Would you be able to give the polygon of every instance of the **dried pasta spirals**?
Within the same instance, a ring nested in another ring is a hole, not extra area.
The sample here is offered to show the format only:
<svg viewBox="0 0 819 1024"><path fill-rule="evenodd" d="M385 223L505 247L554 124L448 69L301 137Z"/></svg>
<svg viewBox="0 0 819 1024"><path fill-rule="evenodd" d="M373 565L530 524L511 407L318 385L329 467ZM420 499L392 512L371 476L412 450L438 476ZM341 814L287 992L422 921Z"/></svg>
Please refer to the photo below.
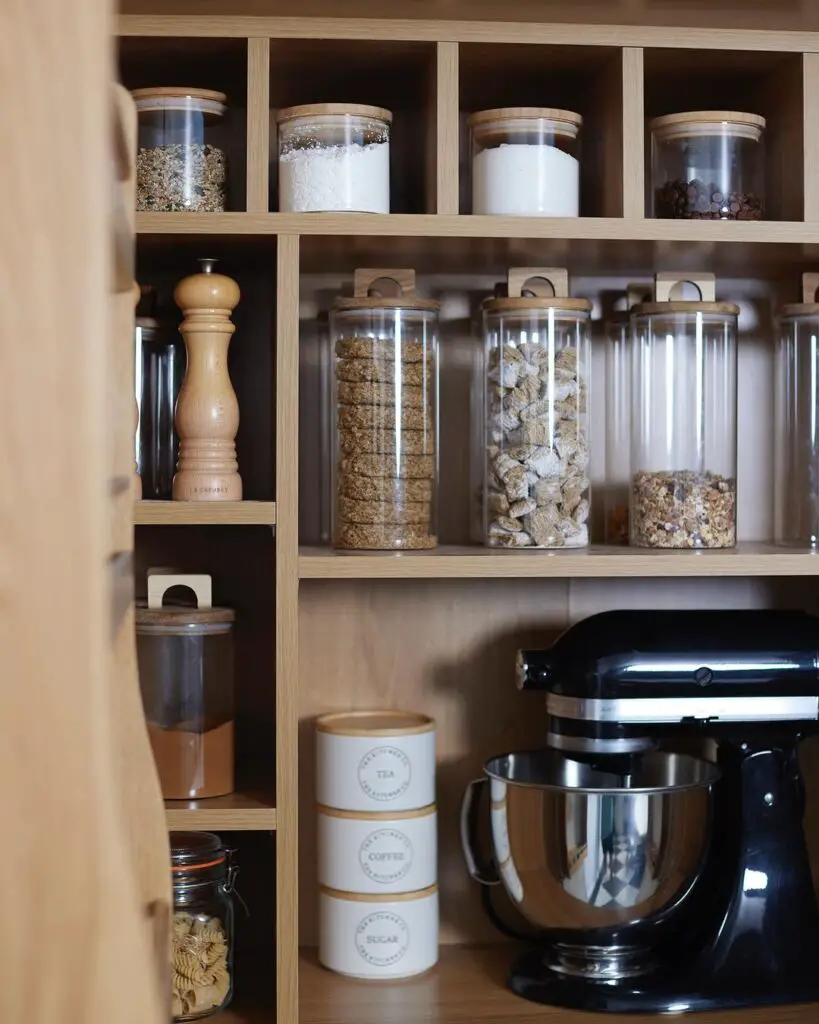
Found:
<svg viewBox="0 0 819 1024"><path fill-rule="evenodd" d="M231 981L228 966L228 947L226 931L220 918L196 916L182 912L176 912L173 919L172 936L172 1015L176 1021L208 1015L225 1003L230 993Z"/></svg>

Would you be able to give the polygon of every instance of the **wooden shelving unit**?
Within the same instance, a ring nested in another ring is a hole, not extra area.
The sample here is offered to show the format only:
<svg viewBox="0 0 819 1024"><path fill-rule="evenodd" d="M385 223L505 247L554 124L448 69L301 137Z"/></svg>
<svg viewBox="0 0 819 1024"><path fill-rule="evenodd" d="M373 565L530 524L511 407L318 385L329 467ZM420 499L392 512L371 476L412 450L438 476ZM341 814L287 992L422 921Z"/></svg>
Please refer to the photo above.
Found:
<svg viewBox="0 0 819 1024"><path fill-rule="evenodd" d="M218 256L243 289L230 362L243 416L237 446L247 493L275 500L194 507L145 501L136 506L137 540L137 565L178 563L215 573L246 632L237 638L248 721L246 758L270 788L191 806L168 805L168 826L252 833L276 830L267 883L275 872L275 943L257 949L262 967L237 961L236 970L260 973L270 995L261 1004L237 1002L219 1024L244 1024L276 1018L282 1024L473 1024L602 1021L530 1005L507 992L502 981L511 950L478 945L496 940L458 863L456 805L463 786L500 747L536 745L542 738L541 715L514 693L511 664L518 645L550 637L575 618L614 606L816 605L819 561L814 553L770 546L770 366L765 320L780 295L795 295L801 270L819 266L819 18L799 32L792 12L771 7L767 23L730 0L716 0L671 31L666 16L642 0L559 5L550 25L521 0L486 19L489 3L429 2L441 20L372 18L372 3L280 2L281 16L256 16L268 4L127 0L119 26L124 84L189 84L228 91L241 157L231 211L223 214L137 214L139 271L166 283L187 273L195 256ZM509 265L563 265L589 296L662 269L713 270L746 304L741 330L740 545L734 551L691 553L598 548L554 554L489 552L469 544L467 447L469 316ZM440 966L426 976L402 984L371 986L339 979L296 950L316 943L315 845L312 718L321 711L371 705L404 706L428 712L438 719L443 949ZM414 266L423 288L453 301L442 331L441 549L419 554L337 554L319 543L326 530L320 460L320 345L313 324L331 296L348 287L355 266ZM390 215L279 214L271 184L271 110L293 103L328 100L380 103L408 125L403 179ZM574 96L587 114L590 151L601 155L587 216L569 220L471 216L463 184L462 116L481 107L528 104L573 107ZM771 220L753 223L658 221L645 217L645 118L713 104L758 110L769 118ZM743 1021L808 1024L814 1011L797 1007L743 1014ZM275 524L275 536L243 526Z"/></svg>

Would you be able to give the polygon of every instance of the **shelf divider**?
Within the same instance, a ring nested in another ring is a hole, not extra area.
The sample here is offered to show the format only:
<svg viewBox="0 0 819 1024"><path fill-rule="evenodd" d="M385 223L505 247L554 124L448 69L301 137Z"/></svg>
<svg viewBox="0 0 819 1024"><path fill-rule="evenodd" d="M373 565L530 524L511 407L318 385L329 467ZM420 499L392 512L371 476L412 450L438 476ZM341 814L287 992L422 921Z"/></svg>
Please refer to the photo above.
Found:
<svg viewBox="0 0 819 1024"><path fill-rule="evenodd" d="M248 38L247 91L247 211L253 213L267 212L269 208L270 117L269 97L270 89L270 38Z"/></svg>
<svg viewBox="0 0 819 1024"><path fill-rule="evenodd" d="M645 218L645 118L643 49L636 47L625 47L622 52L622 90L623 178L623 218L640 219Z"/></svg>
<svg viewBox="0 0 819 1024"><path fill-rule="evenodd" d="M808 222L819 222L819 53L808 53L803 56L803 100L804 212L804 219Z"/></svg>
<svg viewBox="0 0 819 1024"><path fill-rule="evenodd" d="M435 102L429 106L437 113L431 124L431 129L435 134L435 145L429 149L436 154L435 165L430 176L435 186L428 192L432 197L431 208L439 214L459 214L459 167L460 145L459 88L459 45L454 42L438 42L436 49L436 72L433 88L435 92Z"/></svg>

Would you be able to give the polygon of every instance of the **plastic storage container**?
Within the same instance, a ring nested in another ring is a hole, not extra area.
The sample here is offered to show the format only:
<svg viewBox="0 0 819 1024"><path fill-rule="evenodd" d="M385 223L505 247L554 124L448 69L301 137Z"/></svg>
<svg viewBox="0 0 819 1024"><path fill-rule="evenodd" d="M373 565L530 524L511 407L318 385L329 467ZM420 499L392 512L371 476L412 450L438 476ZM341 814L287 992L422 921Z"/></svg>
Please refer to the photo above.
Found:
<svg viewBox="0 0 819 1024"><path fill-rule="evenodd" d="M178 449L178 440L174 425L174 411L185 370L186 360L184 345L175 326L150 317L138 317L135 322L135 388L139 419L136 441L137 469L142 481L142 496L146 499L171 499Z"/></svg>
<svg viewBox="0 0 819 1024"><path fill-rule="evenodd" d="M630 542L637 546L659 548L728 548L736 543L737 387L737 305L715 301L715 282L712 274L657 274L656 301L637 305L633 317L635 364L632 431L632 482L630 516ZM699 288L702 301L677 300L672 297L676 285L687 280Z"/></svg>
<svg viewBox="0 0 819 1024"><path fill-rule="evenodd" d="M225 210L227 166L222 127L226 106L226 94L209 90L180 87L159 87L132 91L138 115L137 190L137 211L175 211L220 212Z"/></svg>
<svg viewBox="0 0 819 1024"><path fill-rule="evenodd" d="M233 610L210 607L210 576L149 575L148 584L148 606L136 608L137 649L141 692L148 730L164 797L168 799L200 799L228 794L234 790L234 703ZM178 585L195 591L197 606L162 606L164 592Z"/></svg>
<svg viewBox="0 0 819 1024"><path fill-rule="evenodd" d="M207 832L171 832L170 837L173 902L172 949L172 1016L175 1021L192 1021L206 1018L225 1008L231 1000L233 988L233 917L232 895L237 868L231 863L231 851L224 846L218 836Z"/></svg>
<svg viewBox="0 0 819 1024"><path fill-rule="evenodd" d="M583 117L574 112L549 108L521 107L481 111L470 115L467 122L471 131L472 167L472 214L534 215L556 217L579 216L580 166L578 140Z"/></svg>
<svg viewBox="0 0 819 1024"><path fill-rule="evenodd" d="M694 111L663 116L651 121L652 155L653 216L662 218L759 220L764 216L765 198L765 162L764 141L765 119L759 115L730 111Z"/></svg>
<svg viewBox="0 0 819 1024"><path fill-rule="evenodd" d="M521 268L508 271L508 298L490 298L483 303L485 354L484 408L482 412L485 452L484 503L484 538L487 545L515 549L579 547L587 545L590 504L589 462L590 300L568 297L568 272L553 268Z"/></svg>
<svg viewBox="0 0 819 1024"><path fill-rule="evenodd" d="M330 329L336 355L333 412L334 441L333 480L334 495L333 540L335 548L351 550L394 550L435 548L437 541L436 500L437 476L437 302L417 297L413 270L368 270L355 272L353 298L337 298L332 307ZM374 288L383 280L399 291L396 297L385 297Z"/></svg>
<svg viewBox="0 0 819 1024"><path fill-rule="evenodd" d="M627 288L624 310L611 311L604 324L605 345L606 407L604 517L604 543L611 545L625 545L629 539L629 497L631 482L631 427L632 379L631 309L640 302L647 301L654 295L652 285L632 284Z"/></svg>
<svg viewBox="0 0 819 1024"><path fill-rule="evenodd" d="M305 105L281 109L278 116L279 160L279 209L283 212L343 211L390 213L390 135L392 116L390 111L379 107L355 104L327 103Z"/></svg>
<svg viewBox="0 0 819 1024"><path fill-rule="evenodd" d="M819 541L819 304L816 300L819 274L803 274L803 302L785 305L777 311L777 359L775 469L775 538L778 543L815 547Z"/></svg>

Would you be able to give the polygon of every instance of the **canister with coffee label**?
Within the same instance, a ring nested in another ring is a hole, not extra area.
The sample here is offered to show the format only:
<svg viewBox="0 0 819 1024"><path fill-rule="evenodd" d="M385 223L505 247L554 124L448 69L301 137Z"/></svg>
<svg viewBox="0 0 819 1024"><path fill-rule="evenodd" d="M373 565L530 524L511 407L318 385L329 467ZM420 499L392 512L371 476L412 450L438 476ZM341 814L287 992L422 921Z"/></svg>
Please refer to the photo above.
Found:
<svg viewBox="0 0 819 1024"><path fill-rule="evenodd" d="M317 801L321 805L339 810L388 814L428 807L435 802L435 723L426 715L395 710L380 711L357 711L328 714L317 719Z"/></svg>
<svg viewBox="0 0 819 1024"><path fill-rule="evenodd" d="M325 967L351 977L365 979L399 979L419 974L434 966L438 958L438 886L431 886L418 892L382 896L346 893L322 887L320 891L320 922L319 961Z"/></svg>
<svg viewBox="0 0 819 1024"><path fill-rule="evenodd" d="M435 806L391 814L356 813L320 806L318 810L318 878L320 885L349 893L382 894L413 892L427 888L437 882L437 817Z"/></svg>

